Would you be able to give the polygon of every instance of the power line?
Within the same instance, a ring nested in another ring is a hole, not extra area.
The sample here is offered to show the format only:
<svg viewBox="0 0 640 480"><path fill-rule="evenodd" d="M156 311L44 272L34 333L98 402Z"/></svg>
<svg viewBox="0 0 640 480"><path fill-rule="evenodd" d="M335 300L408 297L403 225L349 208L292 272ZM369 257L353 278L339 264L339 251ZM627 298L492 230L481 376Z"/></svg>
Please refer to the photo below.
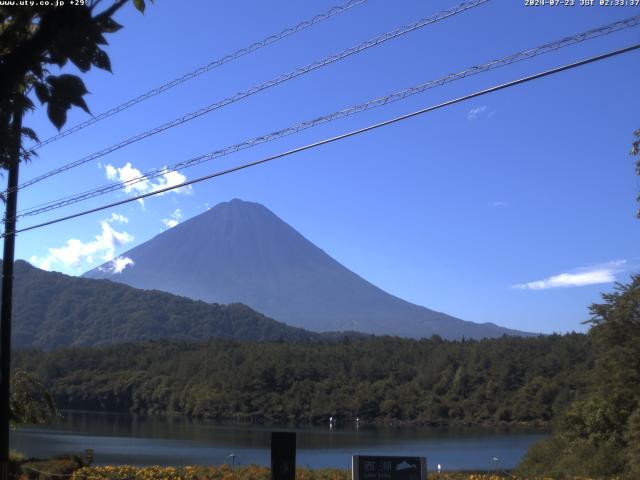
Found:
<svg viewBox="0 0 640 480"><path fill-rule="evenodd" d="M302 31L323 21L364 3L369 0L351 0L345 4L334 7L325 12L292 26L241 49L217 59L207 64L127 101L102 113L46 139L31 147L30 150L34 151L48 144L56 141L127 109L134 105L144 101L201 75L211 70L265 47L294 34Z"/></svg>
<svg viewBox="0 0 640 480"><path fill-rule="evenodd" d="M640 43L629 46L538 73L482 90L435 105L378 123L296 148L258 160L199 177L174 186L167 187L126 199L76 213L45 222L9 232L2 233L2 238L19 233L47 226L135 201L156 195L235 172L259 165L294 154L357 135L455 104L474 98L538 79L629 52L640 48Z"/></svg>
<svg viewBox="0 0 640 480"><path fill-rule="evenodd" d="M142 175L123 182L116 182L108 185L65 197L22 210L16 218L33 216L119 190L163 175L168 172L180 170L251 147L287 136L325 123L397 101L447 83L490 70L528 59L572 45L640 24L640 15L632 17L551 42L476 66L387 95L292 126L254 138L174 164L159 170L153 170Z"/></svg>
<svg viewBox="0 0 640 480"><path fill-rule="evenodd" d="M189 121L279 84L361 52L395 38L483 4L490 0L472 0L460 4L454 7L418 21L380 35L348 49L287 73L200 109L147 131L136 135L104 149L40 175L19 185L18 190L39 182L50 177L91 161L113 152L131 144Z"/></svg>

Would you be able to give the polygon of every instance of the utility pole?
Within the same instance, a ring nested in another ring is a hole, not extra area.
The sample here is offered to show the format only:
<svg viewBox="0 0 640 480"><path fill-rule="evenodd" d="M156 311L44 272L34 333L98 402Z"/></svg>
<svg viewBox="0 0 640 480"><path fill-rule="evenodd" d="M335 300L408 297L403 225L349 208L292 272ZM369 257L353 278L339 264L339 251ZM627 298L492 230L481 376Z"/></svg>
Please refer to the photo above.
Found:
<svg viewBox="0 0 640 480"><path fill-rule="evenodd" d="M13 103L14 109L12 127L13 154L8 167L7 196L6 200L4 249L2 271L2 282L0 320L0 457L0 480L8 480L9 456L10 376L11 344L11 323L15 238L16 215L17 209L17 191L21 144L22 121L23 111L19 101L19 96L15 95Z"/></svg>

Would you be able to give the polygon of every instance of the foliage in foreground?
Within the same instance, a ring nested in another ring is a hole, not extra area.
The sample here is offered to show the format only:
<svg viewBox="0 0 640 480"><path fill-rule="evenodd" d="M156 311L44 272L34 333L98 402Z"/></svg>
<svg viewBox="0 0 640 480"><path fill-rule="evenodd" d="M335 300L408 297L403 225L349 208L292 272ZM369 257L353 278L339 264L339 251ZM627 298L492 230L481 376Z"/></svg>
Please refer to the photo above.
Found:
<svg viewBox="0 0 640 480"><path fill-rule="evenodd" d="M52 70L57 72L70 62L84 74L94 67L111 72L110 59L102 47L108 44L105 35L113 33L122 28L112 17L129 0L117 0L99 13L95 8L100 2L62 2L54 7L52 2L25 2L5 5L12 2L1 2L0 7L0 169L6 169L18 159L29 160L34 153L22 146L22 139L26 138L33 142L40 141L35 131L22 125L22 115L29 110L33 110L35 106L30 97L33 91L42 105L47 105L47 114L52 123L60 130L66 122L68 110L73 106L80 107L89 114L89 109L83 97L88 93L83 81L77 75L65 73L54 75ZM133 0L134 6L144 12L145 0ZM4 192L0 197L4 201Z"/></svg>
<svg viewBox="0 0 640 480"><path fill-rule="evenodd" d="M16 471L21 474L20 479L23 480L27 478L30 480L54 480L69 479L76 471L88 465L79 456L73 455L68 456L61 456L46 460L23 459L17 462L17 466Z"/></svg>
<svg viewBox="0 0 640 480"><path fill-rule="evenodd" d="M159 466L138 467L125 465L119 466L86 466L79 457L70 456L50 460L24 463L16 471L14 477L19 476L21 471L22 477L31 480L54 480L63 477L73 480L271 480L271 468L253 465L232 468L228 465L214 466L163 467ZM428 480L553 480L560 478L547 475L539 476L517 476L510 472L489 473L479 472L428 472ZM297 468L296 473L296 480L351 480L351 471L333 468L315 469ZM595 480L590 477L580 476L561 477L565 480ZM622 480L617 477L607 477L607 480Z"/></svg>
<svg viewBox="0 0 640 480"><path fill-rule="evenodd" d="M559 419L555 433L552 437L531 448L520 467L521 473L559 475L568 474L604 477L623 473L635 479L640 478L640 275L636 275L627 286L619 284L613 293L603 295L604 303L590 306L593 327L588 334L596 351L596 363L589 375L588 390L568 408Z"/></svg>
<svg viewBox="0 0 640 480"><path fill-rule="evenodd" d="M444 341L438 337L422 340L377 337L333 343L241 343L219 340L201 344L166 342L120 345L98 348L66 348L50 352L18 351L14 357L15 365L41 378L62 408L155 414L166 413L210 418L273 422L325 422L331 415L349 423L357 416L365 422L393 420L431 424L497 424L546 423L566 407L581 390L584 376L592 364L590 341L584 334L530 338L507 337L478 341Z"/></svg>
<svg viewBox="0 0 640 480"><path fill-rule="evenodd" d="M123 479L144 480L271 480L271 470L267 467L252 466L232 468L227 465L216 467L189 466L185 467L161 467L157 466L145 467L119 466L85 467L75 471L69 480L119 480ZM351 476L349 471L334 469L321 469L317 470L297 469L295 477L299 480L349 480Z"/></svg>
<svg viewBox="0 0 640 480"><path fill-rule="evenodd" d="M271 480L271 473L268 467L253 466L233 468L225 465L219 467L136 467L126 466L86 467L75 471L70 480L120 480L124 479L143 480ZM473 473L456 472L452 473L429 473L428 478L434 480L553 480L553 477L544 476L538 477L530 477L516 476L506 473ZM296 469L296 480L351 480L351 474L350 470L330 469L320 469L316 470L304 469ZM591 480L586 477L569 477L565 480Z"/></svg>
<svg viewBox="0 0 640 480"><path fill-rule="evenodd" d="M53 397L44 387L44 386L33 377L24 371L17 370L12 373L10 389L10 421L12 426L23 424L41 424L46 423L55 418L61 416Z"/></svg>

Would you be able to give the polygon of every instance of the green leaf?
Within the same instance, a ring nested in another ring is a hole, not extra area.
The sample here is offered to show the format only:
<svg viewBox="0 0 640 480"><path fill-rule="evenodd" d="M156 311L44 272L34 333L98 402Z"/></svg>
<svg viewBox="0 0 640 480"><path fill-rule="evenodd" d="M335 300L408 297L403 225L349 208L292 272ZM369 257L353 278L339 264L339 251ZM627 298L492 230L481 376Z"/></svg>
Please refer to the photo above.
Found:
<svg viewBox="0 0 640 480"><path fill-rule="evenodd" d="M33 110L35 107L33 103L30 98L26 95L23 94L18 97L17 105L22 109L25 111L28 110Z"/></svg>
<svg viewBox="0 0 640 480"><path fill-rule="evenodd" d="M60 103L56 101L50 101L48 104L47 113L50 120L59 131L66 121L68 107L66 107Z"/></svg>
<svg viewBox="0 0 640 480"><path fill-rule="evenodd" d="M71 98L88 93L83 81L77 76L69 74L64 74L56 77L50 76L46 79L52 86L52 96L60 96L62 95L66 98ZM53 77L55 78L53 85L50 80Z"/></svg>
<svg viewBox="0 0 640 480"><path fill-rule="evenodd" d="M108 45L108 43L102 34L97 34L96 37L95 41L96 45Z"/></svg>
<svg viewBox="0 0 640 480"><path fill-rule="evenodd" d="M63 67L67 62L67 57L60 52L52 48L49 51L49 55L46 59L47 63L51 63L56 65L59 67Z"/></svg>
<svg viewBox="0 0 640 480"><path fill-rule="evenodd" d="M145 4L144 0L133 0L134 7L142 13L144 13L145 9Z"/></svg>
<svg viewBox="0 0 640 480"><path fill-rule="evenodd" d="M91 113L86 103L82 97L79 97L70 102L72 103L72 104L81 108L87 113Z"/></svg>
<svg viewBox="0 0 640 480"><path fill-rule="evenodd" d="M87 48L82 48L69 54L69 57L72 62L82 73L87 72L91 68L92 60L92 54Z"/></svg>
<svg viewBox="0 0 640 480"><path fill-rule="evenodd" d="M66 111L73 105L78 106L88 113L90 113L87 105L82 97L88 92L82 80L77 76L68 74L64 74L59 76L48 76L46 80L51 85L49 101L48 114L50 119L59 130L66 121Z"/></svg>
<svg viewBox="0 0 640 480"><path fill-rule="evenodd" d="M50 95L48 87L44 84L40 82L38 82L34 84L34 86L35 92L37 97L41 103L42 104L46 103L49 99Z"/></svg>
<svg viewBox="0 0 640 480"><path fill-rule="evenodd" d="M35 75L40 78L42 78L43 74L43 70L42 65L43 64L37 63L32 66L32 70L34 74Z"/></svg>
<svg viewBox="0 0 640 480"><path fill-rule="evenodd" d="M39 142L38 136L37 135L33 129L27 127L23 127L22 130L22 135L23 135L31 140L35 142Z"/></svg>
<svg viewBox="0 0 640 480"><path fill-rule="evenodd" d="M98 20L98 26L101 28L102 32L109 33L113 33L121 29L122 25L119 24L110 17L106 17Z"/></svg>
<svg viewBox="0 0 640 480"><path fill-rule="evenodd" d="M112 73L110 60L107 54L102 49L96 48L93 55L92 62L96 67L108 71Z"/></svg>

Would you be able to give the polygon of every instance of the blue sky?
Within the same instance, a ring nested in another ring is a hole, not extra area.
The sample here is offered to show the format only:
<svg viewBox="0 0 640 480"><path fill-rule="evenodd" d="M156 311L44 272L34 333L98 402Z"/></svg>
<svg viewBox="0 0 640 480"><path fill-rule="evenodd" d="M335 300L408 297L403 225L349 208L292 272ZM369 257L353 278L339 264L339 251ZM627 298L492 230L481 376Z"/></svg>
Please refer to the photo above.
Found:
<svg viewBox="0 0 640 480"><path fill-rule="evenodd" d="M640 53L635 52L460 104L372 132L185 189L18 235L16 256L67 274L79 274L220 202L237 197L262 203L341 263L383 289L408 300L470 321L495 323L517 329L545 332L583 331L589 304L640 268L639 221L634 218L639 184L629 152L633 131L639 128L637 84ZM640 7L525 7L524 1L492 0L486 4L278 86L21 191L19 209L108 183L110 179L161 167L522 50L640 13ZM169 2L151 4L143 17L128 5L116 18L126 27L109 38L114 75L97 70L85 76L90 107L95 114L340 3L336 1ZM23 181L194 110L397 27L456 5L455 1L370 0L363 5L217 69L157 97L41 149L39 157L21 169ZM640 26L447 85L402 101L188 169L162 180L169 183L246 162L402 114L492 85L639 41ZM132 195L122 191L22 221L22 227ZM40 109L25 120L44 139L57 132ZM68 127L88 118L83 111L71 112ZM143 183L145 192L158 187Z"/></svg>

